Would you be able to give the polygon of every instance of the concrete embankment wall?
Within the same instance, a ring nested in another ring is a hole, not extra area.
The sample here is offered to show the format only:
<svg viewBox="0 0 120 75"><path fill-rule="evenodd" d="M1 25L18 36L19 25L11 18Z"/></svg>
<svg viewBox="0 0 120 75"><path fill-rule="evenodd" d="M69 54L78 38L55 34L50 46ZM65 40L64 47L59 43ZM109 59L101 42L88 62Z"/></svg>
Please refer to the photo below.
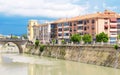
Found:
<svg viewBox="0 0 120 75"><path fill-rule="evenodd" d="M43 56L58 58L68 60L75 61L83 63L92 64L101 66L112 67L114 68L115 67L120 69L120 51L118 50L116 51L113 47L97 46L46 46L43 52Z"/></svg>

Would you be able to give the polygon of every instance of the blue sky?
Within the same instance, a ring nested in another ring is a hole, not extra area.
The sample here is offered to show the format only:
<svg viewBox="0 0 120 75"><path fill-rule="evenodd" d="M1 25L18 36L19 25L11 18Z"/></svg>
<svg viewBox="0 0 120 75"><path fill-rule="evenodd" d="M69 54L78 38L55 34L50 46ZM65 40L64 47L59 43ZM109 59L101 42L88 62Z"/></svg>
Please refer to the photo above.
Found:
<svg viewBox="0 0 120 75"><path fill-rule="evenodd" d="M101 12L107 9L114 11L118 13L120 13L120 0L0 0L0 34L5 34L3 35L11 34L20 35L26 33L27 33L27 28L28 20L32 19L36 19L41 23L48 20L49 21L51 21L60 18L67 18L71 17L85 14L92 13L99 11Z"/></svg>

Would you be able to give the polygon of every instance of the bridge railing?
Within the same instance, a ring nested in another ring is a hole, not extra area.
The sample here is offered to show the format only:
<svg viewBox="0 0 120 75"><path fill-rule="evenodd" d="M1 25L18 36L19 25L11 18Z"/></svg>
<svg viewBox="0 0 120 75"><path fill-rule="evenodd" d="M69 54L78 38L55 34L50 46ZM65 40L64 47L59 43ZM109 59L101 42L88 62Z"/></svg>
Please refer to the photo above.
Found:
<svg viewBox="0 0 120 75"><path fill-rule="evenodd" d="M28 41L26 40L21 39L13 38L15 39L11 38L0 38L0 41Z"/></svg>

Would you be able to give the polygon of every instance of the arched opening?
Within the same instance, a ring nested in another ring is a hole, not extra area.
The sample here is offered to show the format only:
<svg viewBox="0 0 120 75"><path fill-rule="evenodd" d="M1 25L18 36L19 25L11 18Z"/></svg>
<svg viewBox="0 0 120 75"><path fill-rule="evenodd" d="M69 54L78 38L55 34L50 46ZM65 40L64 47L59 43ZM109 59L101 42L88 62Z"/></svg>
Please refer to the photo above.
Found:
<svg viewBox="0 0 120 75"><path fill-rule="evenodd" d="M1 52L14 53L22 53L23 51L21 45L17 44L19 43L11 42L6 42L2 45Z"/></svg>

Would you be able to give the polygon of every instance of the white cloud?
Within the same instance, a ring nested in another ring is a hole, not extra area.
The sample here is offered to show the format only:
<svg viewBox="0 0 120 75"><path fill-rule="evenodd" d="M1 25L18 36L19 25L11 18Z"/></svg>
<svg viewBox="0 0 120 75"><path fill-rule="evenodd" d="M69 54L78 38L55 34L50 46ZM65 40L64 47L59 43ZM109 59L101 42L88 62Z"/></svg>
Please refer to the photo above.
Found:
<svg viewBox="0 0 120 75"><path fill-rule="evenodd" d="M85 12L89 7L89 5L87 3L83 5L79 5L71 3L74 2L79 1L77 0L58 0L60 1L56 0L0 0L0 13L2 13L6 15L13 15L28 16L37 16L50 17L57 18L66 17L70 17L78 15L85 13Z"/></svg>

